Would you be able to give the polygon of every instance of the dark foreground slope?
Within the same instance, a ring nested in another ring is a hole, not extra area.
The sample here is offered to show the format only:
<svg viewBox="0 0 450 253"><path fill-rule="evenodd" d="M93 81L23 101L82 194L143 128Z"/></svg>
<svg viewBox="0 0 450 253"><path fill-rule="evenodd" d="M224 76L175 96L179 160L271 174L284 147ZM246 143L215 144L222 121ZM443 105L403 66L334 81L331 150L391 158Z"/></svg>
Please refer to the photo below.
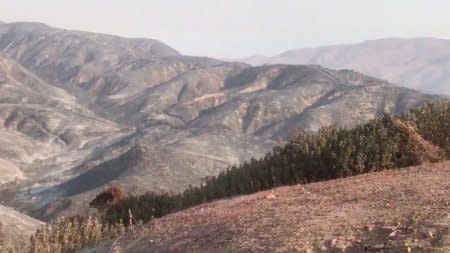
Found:
<svg viewBox="0 0 450 253"><path fill-rule="evenodd" d="M111 252L323 252L334 249L334 252L392 252L430 252L434 249L444 253L450 250L450 189L448 182L450 175L450 162L430 164L404 169L380 172L325 182L281 188L203 205L157 219L133 232L121 237L115 244Z"/></svg>

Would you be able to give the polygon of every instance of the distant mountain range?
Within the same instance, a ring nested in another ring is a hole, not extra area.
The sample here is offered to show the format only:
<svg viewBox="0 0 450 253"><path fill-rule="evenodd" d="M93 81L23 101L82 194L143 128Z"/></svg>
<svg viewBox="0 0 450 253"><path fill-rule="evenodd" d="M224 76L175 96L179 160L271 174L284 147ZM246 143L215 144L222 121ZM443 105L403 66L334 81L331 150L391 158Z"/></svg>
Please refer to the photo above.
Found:
<svg viewBox="0 0 450 253"><path fill-rule="evenodd" d="M326 125L353 126L367 121L384 113L401 113L428 100L440 98L414 90L395 86L388 82L350 70L333 70L316 65L270 65L253 67L243 63L231 63L209 58L182 55L174 49L156 40L123 38L116 36L60 29L37 23L0 24L0 170L9 171L0 175L3 191L14 192L13 196L3 201L41 219L87 211L87 201L108 185L118 185L130 192L157 191L180 191L192 184L199 184L202 177L214 175L229 166L251 158L262 156L278 142L286 138L292 129L301 128L312 131Z"/></svg>
<svg viewBox="0 0 450 253"><path fill-rule="evenodd" d="M422 38L404 39L390 38L386 39L372 40L357 44L339 45L321 47L290 50L272 57L260 56L254 56L238 60L255 66L267 64L315 64L330 68L339 69L351 69L395 83L409 88L418 89L438 94L445 94L450 95L450 40L437 39L433 38Z"/></svg>

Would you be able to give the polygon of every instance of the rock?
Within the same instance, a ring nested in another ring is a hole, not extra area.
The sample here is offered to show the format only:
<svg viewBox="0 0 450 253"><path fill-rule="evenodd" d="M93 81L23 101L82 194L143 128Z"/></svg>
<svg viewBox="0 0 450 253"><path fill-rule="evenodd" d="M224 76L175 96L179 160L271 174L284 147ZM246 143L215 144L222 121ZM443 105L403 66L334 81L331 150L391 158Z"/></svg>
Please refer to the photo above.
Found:
<svg viewBox="0 0 450 253"><path fill-rule="evenodd" d="M273 193L268 193L270 194L266 195L266 199L275 199L276 197L277 196Z"/></svg>
<svg viewBox="0 0 450 253"><path fill-rule="evenodd" d="M398 238L399 234L400 236L401 231L400 230L396 230L392 232L388 235L389 240L390 239L394 239Z"/></svg>

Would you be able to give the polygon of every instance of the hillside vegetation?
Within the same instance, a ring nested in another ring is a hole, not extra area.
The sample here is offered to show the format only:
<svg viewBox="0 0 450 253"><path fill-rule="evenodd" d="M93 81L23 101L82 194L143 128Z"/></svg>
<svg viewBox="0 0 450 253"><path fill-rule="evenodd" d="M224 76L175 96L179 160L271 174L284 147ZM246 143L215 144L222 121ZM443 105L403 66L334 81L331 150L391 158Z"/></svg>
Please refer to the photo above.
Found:
<svg viewBox="0 0 450 253"><path fill-rule="evenodd" d="M116 238L125 233L126 229L124 225L120 223L112 225L103 224L98 218L84 218L80 216L74 216L66 218L59 218L37 229L35 233L29 238L29 241L16 243L19 245L0 244L0 252L11 253L70 253L86 247L95 245L101 242L110 240Z"/></svg>
<svg viewBox="0 0 450 253"><path fill-rule="evenodd" d="M130 209L136 219L146 222L156 217L202 203L233 196L252 193L280 186L321 181L388 169L399 168L416 165L426 162L437 162L448 158L450 151L450 103L428 103L420 108L416 109L405 115L398 117L387 115L349 130L335 127L324 127L316 133L306 133L299 130L297 136L283 146L276 147L262 159L253 159L237 167L232 167L216 176L207 178L199 187L190 187L182 193L177 195L148 193L140 196L131 196L108 210L105 217L108 222L115 222L127 219Z"/></svg>

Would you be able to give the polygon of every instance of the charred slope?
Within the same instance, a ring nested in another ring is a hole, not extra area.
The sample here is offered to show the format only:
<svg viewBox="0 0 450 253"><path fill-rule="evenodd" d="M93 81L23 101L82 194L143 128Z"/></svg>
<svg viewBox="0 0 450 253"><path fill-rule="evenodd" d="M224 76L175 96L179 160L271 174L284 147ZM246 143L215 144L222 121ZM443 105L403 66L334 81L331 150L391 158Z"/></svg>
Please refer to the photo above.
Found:
<svg viewBox="0 0 450 253"><path fill-rule="evenodd" d="M387 82L348 70L337 71L314 65L295 66L281 65L253 67L240 63L224 63L214 59L184 56L159 41L147 39L131 39L108 35L60 29L34 23L0 24L0 157L15 166L13 170L21 183L16 205L31 204L34 213L61 214L44 209L55 201L71 204L67 211L79 210L85 201L108 185L118 184L132 191L181 191L190 184L198 184L202 177L214 175L231 165L265 154L273 147L277 140L285 138L291 129L299 128L315 130L322 126L334 124L347 127L362 123L384 113L400 113L436 97L408 89L396 87ZM127 156L134 147L145 147L136 162ZM15 180L11 177L0 180ZM84 186L88 179L89 187Z"/></svg>

